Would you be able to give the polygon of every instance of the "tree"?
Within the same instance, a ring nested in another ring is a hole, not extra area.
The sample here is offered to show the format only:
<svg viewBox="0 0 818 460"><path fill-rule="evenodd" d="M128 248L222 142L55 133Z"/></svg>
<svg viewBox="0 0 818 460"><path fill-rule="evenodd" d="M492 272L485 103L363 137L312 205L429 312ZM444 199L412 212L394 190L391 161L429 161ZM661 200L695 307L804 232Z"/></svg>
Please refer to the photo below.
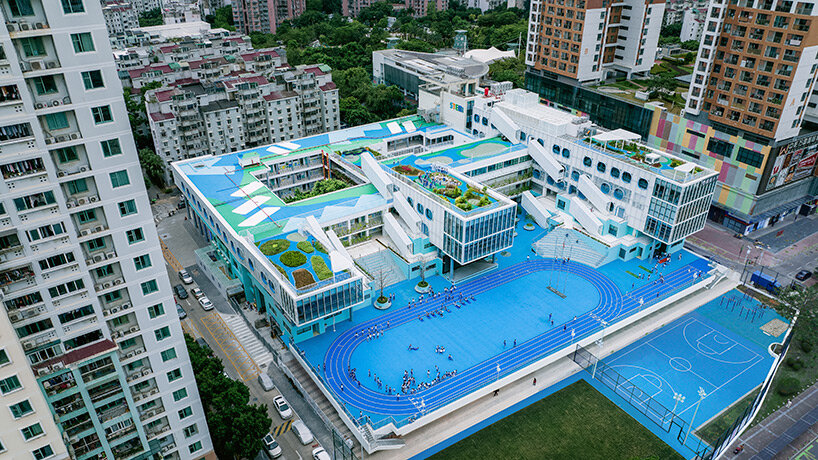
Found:
<svg viewBox="0 0 818 460"><path fill-rule="evenodd" d="M161 8L156 8L147 11L140 15L138 19L140 27L144 27L155 26L164 24L162 14Z"/></svg>
<svg viewBox="0 0 818 460"><path fill-rule="evenodd" d="M490 64L489 69L489 76L492 80L499 81L509 81L513 83L515 88L519 88L524 87L524 73L526 69L522 54L518 57L501 59Z"/></svg>
<svg viewBox="0 0 818 460"><path fill-rule="evenodd" d="M214 10L214 14L207 16L206 21L211 24L213 28L222 28L227 30L234 31L235 29L232 10L232 6L228 5Z"/></svg>
<svg viewBox="0 0 818 460"><path fill-rule="evenodd" d="M164 161L155 153L153 149L147 148L143 148L138 151L138 156L142 167L147 177L156 185L160 187L164 185Z"/></svg>
<svg viewBox="0 0 818 460"><path fill-rule="evenodd" d="M402 50L422 52L430 53L434 53L437 49L432 45L425 41L417 39L412 39L408 40L402 41L397 44L397 48Z"/></svg>
<svg viewBox="0 0 818 460"><path fill-rule="evenodd" d="M208 425L215 452L219 458L228 459L255 458L262 447L262 438L268 431L272 421L268 416L266 408L262 405L249 404L249 390L243 382L233 380L222 373L224 367L219 359L213 356L211 352L199 346L190 335L184 335Z"/></svg>
<svg viewBox="0 0 818 460"><path fill-rule="evenodd" d="M366 96L365 95L372 86L372 79L368 71L362 67L354 67L344 70L334 70L332 74L332 78L339 90L339 97L343 98L351 96L361 98Z"/></svg>
<svg viewBox="0 0 818 460"><path fill-rule="evenodd" d="M672 76L668 73L661 73L652 76L646 85L649 92L653 93L660 92L669 93L673 94L680 83Z"/></svg>
<svg viewBox="0 0 818 460"><path fill-rule="evenodd" d="M695 40L687 40L689 41L682 42L681 45L682 48L689 51L694 51L698 50L700 43L699 41Z"/></svg>

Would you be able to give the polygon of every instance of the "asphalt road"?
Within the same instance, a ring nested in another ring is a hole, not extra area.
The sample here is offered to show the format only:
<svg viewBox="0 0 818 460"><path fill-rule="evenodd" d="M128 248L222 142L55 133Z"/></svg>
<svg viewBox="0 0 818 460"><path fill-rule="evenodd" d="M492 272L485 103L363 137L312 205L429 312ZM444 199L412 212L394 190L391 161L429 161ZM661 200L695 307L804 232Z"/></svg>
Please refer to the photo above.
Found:
<svg viewBox="0 0 818 460"><path fill-rule="evenodd" d="M174 298L188 316L182 320L183 330L197 338L204 338L213 352L222 362L229 377L235 379L241 379L241 373L227 355L231 352L222 347L205 324L205 318L217 311L228 314L235 314L227 301L206 278L195 270L189 270L194 279L194 284L184 285L188 292L195 287L200 287L208 298L213 302L215 309L206 312L191 294L186 299ZM168 212L176 208L176 200L161 200L153 206L159 234L176 260L174 264L166 263L166 268L172 285L181 284L177 270L178 266L190 267L196 262L193 250L208 244L185 229L191 225L184 220L185 210L180 210L169 217ZM274 397L280 394L277 388L265 393L254 376L243 381L249 387L251 403L265 405L272 421L270 432L289 421L279 415L272 402ZM286 426L286 431L275 437L282 449L280 460L312 459L312 450L320 445L317 441L307 445L302 445L290 428ZM269 456L262 450L254 460L268 460ZM300 418L294 407L292 421Z"/></svg>

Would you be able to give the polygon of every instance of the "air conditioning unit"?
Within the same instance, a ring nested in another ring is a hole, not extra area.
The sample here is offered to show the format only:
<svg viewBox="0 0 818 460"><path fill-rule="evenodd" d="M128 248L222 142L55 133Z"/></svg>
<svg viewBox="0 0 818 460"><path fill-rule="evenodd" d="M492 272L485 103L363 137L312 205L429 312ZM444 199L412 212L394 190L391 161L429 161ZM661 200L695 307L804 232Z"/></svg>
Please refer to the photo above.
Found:
<svg viewBox="0 0 818 460"><path fill-rule="evenodd" d="M45 139L46 144L51 144L55 142L55 141L54 137L48 136Z"/></svg>
<svg viewBox="0 0 818 460"><path fill-rule="evenodd" d="M104 230L104 226L100 226L102 225L95 227L94 230L95 234L97 232L100 232Z"/></svg>
<svg viewBox="0 0 818 460"><path fill-rule="evenodd" d="M60 370L64 368L64 364L61 362L57 362L51 366L51 369L55 371L58 370Z"/></svg>
<svg viewBox="0 0 818 460"><path fill-rule="evenodd" d="M79 134L77 133L71 133L70 136L71 139L75 139L74 140L79 138Z"/></svg>
<svg viewBox="0 0 818 460"><path fill-rule="evenodd" d="M39 368L37 371L37 375L39 376L43 376L48 374L48 372L49 372L47 368Z"/></svg>
<svg viewBox="0 0 818 460"><path fill-rule="evenodd" d="M102 290L103 288L101 283L97 284L95 284L95 289L98 291Z"/></svg>
<svg viewBox="0 0 818 460"><path fill-rule="evenodd" d="M117 255L113 252L109 252L106 254L106 258L108 259L112 259Z"/></svg>
<svg viewBox="0 0 818 460"><path fill-rule="evenodd" d="M150 375L151 371L151 369L147 368L142 370L142 376L146 376Z"/></svg>
<svg viewBox="0 0 818 460"><path fill-rule="evenodd" d="M87 167L86 166L82 166L80 169L81 172L85 172L87 171Z"/></svg>
<svg viewBox="0 0 818 460"><path fill-rule="evenodd" d="M97 195L93 195L89 197L90 202L94 202L98 201L99 197Z"/></svg>
<svg viewBox="0 0 818 460"><path fill-rule="evenodd" d="M43 23L38 23L40 22L36 23L35 22L34 27L36 29L43 29L45 27Z"/></svg>
<svg viewBox="0 0 818 460"><path fill-rule="evenodd" d="M117 313L119 311L119 307L114 307L109 311L113 314Z"/></svg>
<svg viewBox="0 0 818 460"><path fill-rule="evenodd" d="M134 352L129 352L126 356L126 358L132 358L134 356Z"/></svg>
<svg viewBox="0 0 818 460"><path fill-rule="evenodd" d="M23 72L27 72L32 70L32 69L31 65L27 62L25 61L23 61L19 64L21 65L21 69Z"/></svg>
<svg viewBox="0 0 818 460"><path fill-rule="evenodd" d="M44 61L40 60L33 60L29 63L33 71L37 71L45 69Z"/></svg>
<svg viewBox="0 0 818 460"><path fill-rule="evenodd" d="M137 401L141 400L143 397L144 396L140 393L135 396L134 395L134 400Z"/></svg>
<svg viewBox="0 0 818 460"><path fill-rule="evenodd" d="M70 139L68 137L67 135L60 135L56 137L58 143L59 142L64 142Z"/></svg>
<svg viewBox="0 0 818 460"><path fill-rule="evenodd" d="M67 202L66 204L67 208L71 209L70 208L74 207L74 203L70 202Z"/></svg>
<svg viewBox="0 0 818 460"><path fill-rule="evenodd" d="M110 314L110 310L103 310L103 315L105 316L109 316Z"/></svg>
<svg viewBox="0 0 818 460"><path fill-rule="evenodd" d="M82 206L83 205L87 204L87 202L86 198L79 198L78 201L78 205Z"/></svg>
<svg viewBox="0 0 818 460"><path fill-rule="evenodd" d="M119 285L124 281L120 278L119 278L115 280L114 281L114 285Z"/></svg>
<svg viewBox="0 0 818 460"><path fill-rule="evenodd" d="M15 22L10 22L8 23L7 24L7 28L9 32L15 32L19 30L19 27L17 23Z"/></svg>
<svg viewBox="0 0 818 460"><path fill-rule="evenodd" d="M35 108L37 109L41 109L45 107L43 103L37 102L39 103L35 103Z"/></svg>
<svg viewBox="0 0 818 460"><path fill-rule="evenodd" d="M30 30L31 27L30 24L24 21L20 21L18 25L19 29L22 30Z"/></svg>
<svg viewBox="0 0 818 460"><path fill-rule="evenodd" d="M123 310L126 309L130 308L131 304L127 302L125 303L123 303L121 307Z"/></svg>
<svg viewBox="0 0 818 460"><path fill-rule="evenodd" d="M23 342L24 349L27 350L33 349L35 345L34 342L28 341L24 341L26 342Z"/></svg>
<svg viewBox="0 0 818 460"><path fill-rule="evenodd" d="M104 256L102 254L98 254L94 256L94 260L95 262L99 262L103 260L104 260Z"/></svg>
<svg viewBox="0 0 818 460"><path fill-rule="evenodd" d="M62 177L65 176L65 172L63 171L58 171L58 174L57 172L58 177Z"/></svg>
<svg viewBox="0 0 818 460"><path fill-rule="evenodd" d="M139 349L135 351L135 354L141 354L143 351L143 349Z"/></svg>
<svg viewBox="0 0 818 460"><path fill-rule="evenodd" d="M9 317L11 321L18 321L22 318L21 317L20 313L15 312L9 314Z"/></svg>
<svg viewBox="0 0 818 460"><path fill-rule="evenodd" d="M81 235L84 236L88 236L90 234L90 230L88 229L84 229L81 231Z"/></svg>
<svg viewBox="0 0 818 460"><path fill-rule="evenodd" d="M48 61L46 64L47 68L50 69L54 69L58 67L58 65L56 61Z"/></svg>
<svg viewBox="0 0 818 460"><path fill-rule="evenodd" d="M51 102L51 106L54 107L59 106L61 102L58 100L54 100ZM51 63L52 62L47 63L50 65ZM51 68L50 66L49 68Z"/></svg>
<svg viewBox="0 0 818 460"><path fill-rule="evenodd" d="M156 394L160 391L156 388L155 388L151 390L150 394L152 395L155 394Z"/></svg>
<svg viewBox="0 0 818 460"><path fill-rule="evenodd" d="M110 288L111 287L111 283L110 282L106 282L105 284L104 282L103 288L106 289Z"/></svg>
<svg viewBox="0 0 818 460"><path fill-rule="evenodd" d="M135 332L136 332L140 329L136 326L134 326L130 328L130 332L132 333Z"/></svg>

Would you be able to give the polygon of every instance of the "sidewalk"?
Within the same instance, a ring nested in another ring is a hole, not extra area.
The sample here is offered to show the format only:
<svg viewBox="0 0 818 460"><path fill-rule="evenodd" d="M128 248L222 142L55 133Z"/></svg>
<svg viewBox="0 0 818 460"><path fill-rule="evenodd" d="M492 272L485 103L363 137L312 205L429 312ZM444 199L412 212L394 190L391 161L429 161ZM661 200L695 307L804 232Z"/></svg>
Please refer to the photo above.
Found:
<svg viewBox="0 0 818 460"><path fill-rule="evenodd" d="M736 447L743 444L744 448L743 452L733 458L756 460L789 459L818 436L818 382L793 399L789 405L782 407L738 438L726 451L729 456Z"/></svg>

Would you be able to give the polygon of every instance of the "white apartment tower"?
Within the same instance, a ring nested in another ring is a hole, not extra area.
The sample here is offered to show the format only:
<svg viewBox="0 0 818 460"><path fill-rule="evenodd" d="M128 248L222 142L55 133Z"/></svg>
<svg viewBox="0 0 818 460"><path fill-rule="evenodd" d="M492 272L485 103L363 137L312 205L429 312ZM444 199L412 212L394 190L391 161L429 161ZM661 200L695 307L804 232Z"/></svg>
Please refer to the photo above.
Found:
<svg viewBox="0 0 818 460"><path fill-rule="evenodd" d="M213 449L168 279L132 136L100 4L97 0L1 0L0 9L6 25L0 33L0 275L0 336L10 361L5 364L0 351L0 402L27 427L38 423L43 433L24 445L29 453L12 452L12 458L53 458L67 455L78 460L149 458L156 454L175 459L202 458ZM2 424L0 439L4 446L22 445L10 425ZM34 411L18 406L27 397ZM48 444L47 451L34 451Z"/></svg>

